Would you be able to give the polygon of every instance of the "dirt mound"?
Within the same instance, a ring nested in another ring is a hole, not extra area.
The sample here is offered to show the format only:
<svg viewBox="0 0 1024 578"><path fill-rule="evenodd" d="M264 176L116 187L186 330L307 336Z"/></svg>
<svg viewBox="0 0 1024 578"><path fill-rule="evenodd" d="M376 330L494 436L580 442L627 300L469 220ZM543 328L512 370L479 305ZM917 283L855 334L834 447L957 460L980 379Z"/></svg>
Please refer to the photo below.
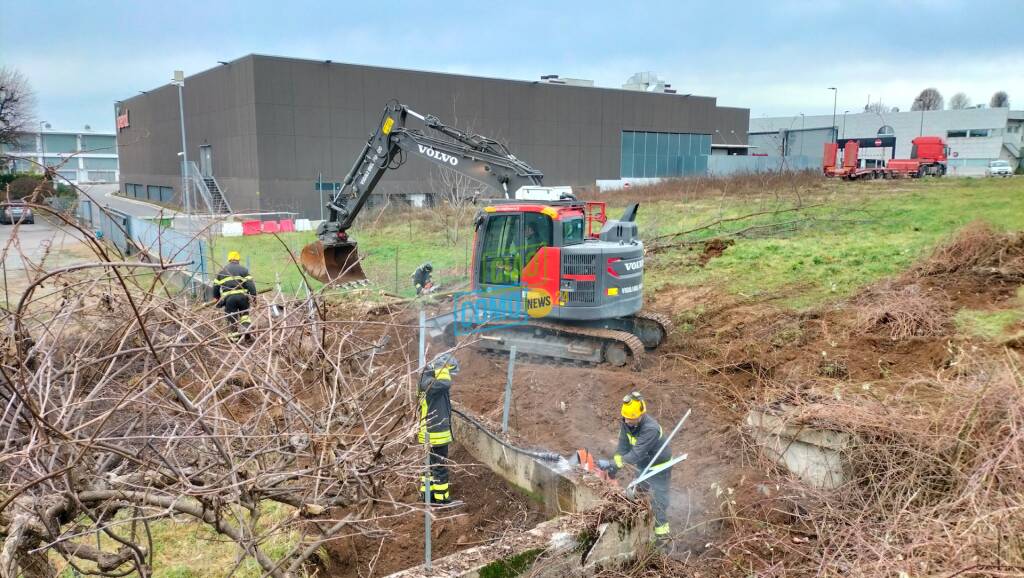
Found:
<svg viewBox="0 0 1024 578"><path fill-rule="evenodd" d="M718 238L714 238L705 242L703 250L698 261L699 265L703 267L712 259L720 257L725 251L729 247L735 244L735 240L729 239L725 240Z"/></svg>

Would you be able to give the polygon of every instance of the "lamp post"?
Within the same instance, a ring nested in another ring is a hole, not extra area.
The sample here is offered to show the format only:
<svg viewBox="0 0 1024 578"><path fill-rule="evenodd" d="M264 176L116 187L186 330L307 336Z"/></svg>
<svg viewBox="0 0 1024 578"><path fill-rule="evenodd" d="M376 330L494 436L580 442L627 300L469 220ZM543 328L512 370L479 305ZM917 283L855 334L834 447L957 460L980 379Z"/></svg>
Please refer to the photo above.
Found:
<svg viewBox="0 0 1024 578"><path fill-rule="evenodd" d="M834 92L833 114L832 121L832 132L833 142L836 142L836 118L837 96L838 92L837 87L830 87L827 89Z"/></svg>
<svg viewBox="0 0 1024 578"><path fill-rule="evenodd" d="M43 168L44 174L46 170L46 156L45 142L43 134L44 126L49 127L48 121L39 121L39 144L40 156L39 160L40 164Z"/></svg>
<svg viewBox="0 0 1024 578"><path fill-rule="evenodd" d="M181 156L182 156L181 172L182 178L182 192L186 215L191 220L191 212L190 190L189 181L187 176L188 166L186 135L183 102L184 72L180 70L175 70L174 73L172 83L177 86L179 106L180 127L182 146Z"/></svg>
<svg viewBox="0 0 1024 578"><path fill-rule="evenodd" d="M805 114L800 112L801 120L801 126L800 149L800 155L803 156L803 148L805 137L804 130L805 132Z"/></svg>
<svg viewBox="0 0 1024 578"><path fill-rule="evenodd" d="M846 116L848 112L849 114L849 110L845 110L844 113L843 119L842 138L845 139L845 134Z"/></svg>

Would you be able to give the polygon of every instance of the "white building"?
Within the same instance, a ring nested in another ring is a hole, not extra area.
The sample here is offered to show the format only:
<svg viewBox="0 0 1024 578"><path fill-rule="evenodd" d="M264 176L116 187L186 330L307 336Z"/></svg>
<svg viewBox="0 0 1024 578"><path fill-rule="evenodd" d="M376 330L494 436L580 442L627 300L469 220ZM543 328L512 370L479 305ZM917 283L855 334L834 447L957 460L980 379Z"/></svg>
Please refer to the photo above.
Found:
<svg viewBox="0 0 1024 578"><path fill-rule="evenodd" d="M13 163L8 163L7 170L15 172L42 172L40 166L56 167L60 177L75 184L96 183L118 183L119 171L116 136L112 133L104 133L88 131L58 131L40 127L40 131L20 134L16 145L0 147L0 153L15 159Z"/></svg>
<svg viewBox="0 0 1024 578"><path fill-rule="evenodd" d="M863 112L844 114L840 111L833 126L833 115L750 118L749 144L755 146L751 153L771 156L803 154L820 158L823 152L823 143L832 141L833 135L838 139L878 139L888 145L880 148L862 148L859 155L869 163L892 158L910 158L913 139L919 136L940 136L950 145L949 174L971 176L983 175L990 160L1007 159L1015 169L1021 161L1024 131L1024 112L1005 108L974 108L962 110L920 111L888 113Z"/></svg>

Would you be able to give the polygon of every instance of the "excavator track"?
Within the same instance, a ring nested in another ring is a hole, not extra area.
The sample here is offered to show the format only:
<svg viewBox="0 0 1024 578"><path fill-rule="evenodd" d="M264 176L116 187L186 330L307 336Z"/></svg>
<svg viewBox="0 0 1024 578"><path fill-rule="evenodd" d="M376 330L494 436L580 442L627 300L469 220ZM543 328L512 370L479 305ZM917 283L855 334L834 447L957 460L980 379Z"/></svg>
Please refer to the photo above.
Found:
<svg viewBox="0 0 1024 578"><path fill-rule="evenodd" d="M663 314L655 311L648 311L642 310L634 315L634 317L653 321L661 325L666 339L673 330L674 328L674 323L669 316Z"/></svg>
<svg viewBox="0 0 1024 578"><path fill-rule="evenodd" d="M561 335L579 335L598 339L602 341L618 342L625 346L633 358L633 363L638 365L644 356L645 348L641 340L636 336L626 331L598 328L571 326L541 321L530 321L529 327L541 328Z"/></svg>

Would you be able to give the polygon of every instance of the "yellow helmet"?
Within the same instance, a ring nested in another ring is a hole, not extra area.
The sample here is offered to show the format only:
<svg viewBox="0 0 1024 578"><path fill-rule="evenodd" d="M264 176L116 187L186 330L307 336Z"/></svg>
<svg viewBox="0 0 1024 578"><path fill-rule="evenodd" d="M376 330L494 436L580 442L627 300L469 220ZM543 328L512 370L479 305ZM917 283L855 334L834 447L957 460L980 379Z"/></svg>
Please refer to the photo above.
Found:
<svg viewBox="0 0 1024 578"><path fill-rule="evenodd" d="M229 261L240 261L241 257L240 253L237 251L233 250L228 252L227 259Z"/></svg>
<svg viewBox="0 0 1024 578"><path fill-rule="evenodd" d="M639 392L634 391L624 397L621 412L622 417L628 419L639 419L646 411L646 404Z"/></svg>

